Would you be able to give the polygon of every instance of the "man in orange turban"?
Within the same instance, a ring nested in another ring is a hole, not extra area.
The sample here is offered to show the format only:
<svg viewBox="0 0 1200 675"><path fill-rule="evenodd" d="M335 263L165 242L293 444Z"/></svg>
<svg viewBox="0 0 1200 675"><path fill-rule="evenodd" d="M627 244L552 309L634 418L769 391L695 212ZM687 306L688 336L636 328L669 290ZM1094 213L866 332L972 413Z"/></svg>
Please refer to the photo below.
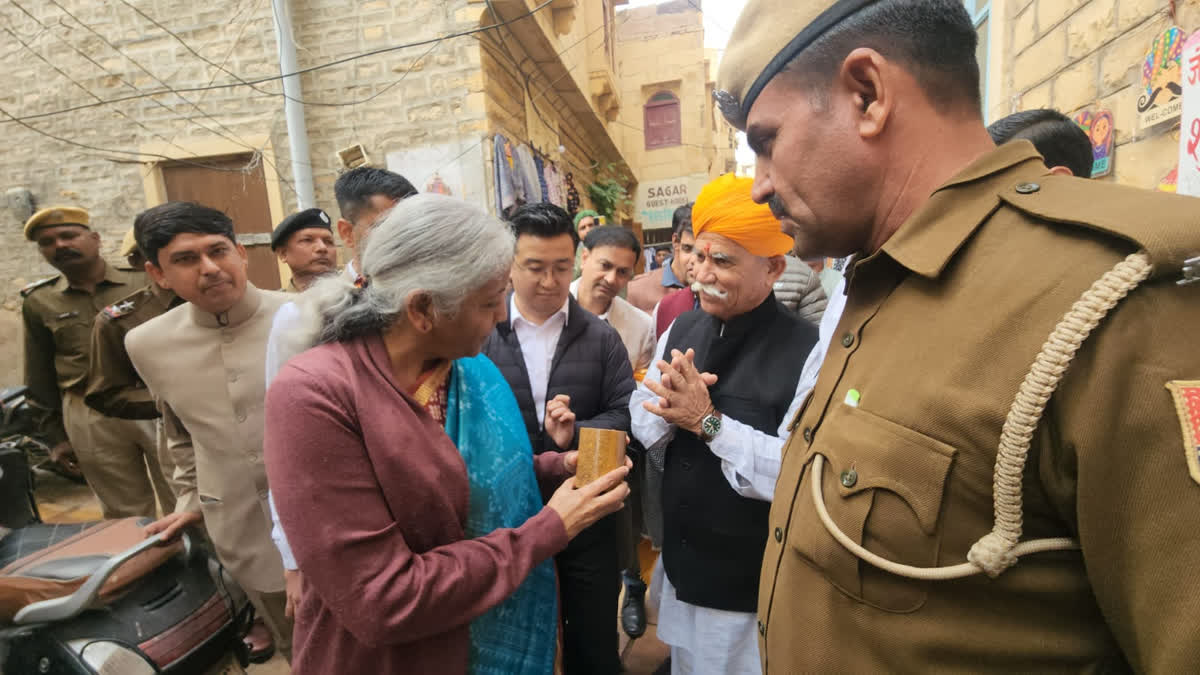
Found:
<svg viewBox="0 0 1200 675"><path fill-rule="evenodd" d="M772 285L783 273L792 243L769 208L751 201L752 180L725 175L706 186L696 200L692 215L695 244L692 271L701 308L681 314L660 338L654 362L630 400L632 433L648 450L650 464L662 469L663 547L652 587L661 589L657 637L670 646L673 672L759 672L756 614L759 576L768 530L768 519L788 424L807 392L798 390L802 367L817 338L816 328L782 306L775 298Z"/></svg>

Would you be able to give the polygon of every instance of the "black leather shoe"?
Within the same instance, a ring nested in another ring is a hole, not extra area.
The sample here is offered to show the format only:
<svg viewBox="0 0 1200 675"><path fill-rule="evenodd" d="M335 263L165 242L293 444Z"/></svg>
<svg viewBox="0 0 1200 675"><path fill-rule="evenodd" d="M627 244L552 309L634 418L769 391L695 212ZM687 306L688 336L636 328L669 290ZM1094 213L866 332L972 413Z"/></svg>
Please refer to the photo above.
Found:
<svg viewBox="0 0 1200 675"><path fill-rule="evenodd" d="M630 639L640 638L646 631L646 614L644 600L647 586L640 579L626 574L622 574L625 592L625 597L620 611L621 627Z"/></svg>

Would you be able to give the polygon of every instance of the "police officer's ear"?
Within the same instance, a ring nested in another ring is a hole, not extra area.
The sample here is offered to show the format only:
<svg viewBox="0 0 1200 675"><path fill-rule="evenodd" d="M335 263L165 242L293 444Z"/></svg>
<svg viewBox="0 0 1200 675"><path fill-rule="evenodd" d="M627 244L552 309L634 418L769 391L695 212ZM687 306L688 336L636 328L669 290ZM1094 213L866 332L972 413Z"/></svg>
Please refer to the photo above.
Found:
<svg viewBox="0 0 1200 675"><path fill-rule="evenodd" d="M858 121L859 135L864 138L874 138L883 133L894 107L898 78L902 74L896 65L887 61L881 54L870 48L858 48L850 52L842 63L839 78L841 86L849 93Z"/></svg>

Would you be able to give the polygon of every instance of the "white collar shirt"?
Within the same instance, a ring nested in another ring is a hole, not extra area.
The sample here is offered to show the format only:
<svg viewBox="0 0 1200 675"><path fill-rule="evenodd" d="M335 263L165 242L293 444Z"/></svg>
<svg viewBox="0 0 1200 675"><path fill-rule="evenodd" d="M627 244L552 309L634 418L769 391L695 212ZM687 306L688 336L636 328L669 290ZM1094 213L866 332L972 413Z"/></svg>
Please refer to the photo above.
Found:
<svg viewBox="0 0 1200 675"><path fill-rule="evenodd" d="M522 315L518 309L514 294L510 300L510 323L518 339L529 378L532 396L536 410L539 429L544 425L546 398L551 367L561 333L567 324L570 298L567 299L559 310L540 325L533 323Z"/></svg>

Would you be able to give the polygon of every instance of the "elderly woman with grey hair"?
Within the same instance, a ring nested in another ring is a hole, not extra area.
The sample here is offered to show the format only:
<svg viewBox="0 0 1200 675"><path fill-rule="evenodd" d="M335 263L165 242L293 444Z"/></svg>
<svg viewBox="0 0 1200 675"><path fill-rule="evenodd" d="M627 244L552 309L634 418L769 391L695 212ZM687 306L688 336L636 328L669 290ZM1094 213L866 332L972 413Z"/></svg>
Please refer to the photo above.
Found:
<svg viewBox="0 0 1200 675"><path fill-rule="evenodd" d="M465 202L438 195L418 195L400 203L374 226L361 256L364 283L352 284L340 275L321 280L301 297L304 330L292 337L297 349L312 346L286 363L267 392L265 449L268 475L279 517L303 578L295 625L293 673L426 672L549 673L554 667L557 624L556 590L551 556L600 517L619 510L628 491L623 467L580 489L568 477L543 508L537 480L556 485L574 471L574 453L533 455L514 396L495 366L478 352L491 329L505 317L507 276L514 250L513 236L503 223Z"/></svg>

